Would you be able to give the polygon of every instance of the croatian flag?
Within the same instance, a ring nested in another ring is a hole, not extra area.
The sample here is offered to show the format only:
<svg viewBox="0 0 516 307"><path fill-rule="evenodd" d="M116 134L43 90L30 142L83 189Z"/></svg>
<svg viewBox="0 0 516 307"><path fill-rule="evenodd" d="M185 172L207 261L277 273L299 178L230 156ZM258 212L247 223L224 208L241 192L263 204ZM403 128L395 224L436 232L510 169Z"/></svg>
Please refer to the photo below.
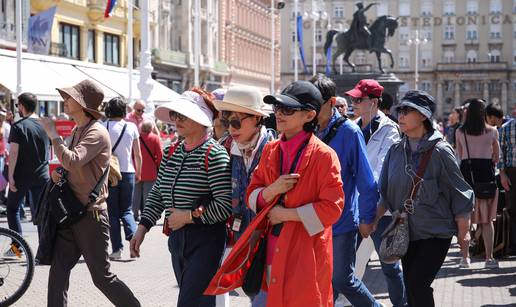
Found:
<svg viewBox="0 0 516 307"><path fill-rule="evenodd" d="M116 5L116 0L108 0L107 3L104 16L107 18L111 17L113 10Z"/></svg>

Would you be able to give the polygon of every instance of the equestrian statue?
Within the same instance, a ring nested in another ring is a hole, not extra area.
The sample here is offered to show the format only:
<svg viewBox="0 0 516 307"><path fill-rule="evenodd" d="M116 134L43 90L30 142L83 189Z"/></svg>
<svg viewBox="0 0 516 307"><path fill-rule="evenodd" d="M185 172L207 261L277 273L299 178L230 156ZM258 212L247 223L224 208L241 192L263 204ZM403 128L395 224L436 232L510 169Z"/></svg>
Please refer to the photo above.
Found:
<svg viewBox="0 0 516 307"><path fill-rule="evenodd" d="M394 65L394 60L391 51L385 48L385 43L388 36L393 36L398 26L398 20L394 17L386 15L380 17L375 20L371 26L368 25L365 12L377 3L372 3L365 7L362 3L357 3L358 10L353 15L353 19L350 27L347 31L339 32L335 30L331 30L327 32L325 46L324 45L325 54L327 54L328 48L332 47L333 40L335 39L337 43L337 49L332 58L333 72L337 74L335 62L339 55L344 54L344 59L355 73L355 65L349 61L349 57L355 49L364 50L368 50L370 53L375 52L378 61L379 69L382 73L386 72L382 69L381 54L385 53L389 55L391 60L391 69Z"/></svg>

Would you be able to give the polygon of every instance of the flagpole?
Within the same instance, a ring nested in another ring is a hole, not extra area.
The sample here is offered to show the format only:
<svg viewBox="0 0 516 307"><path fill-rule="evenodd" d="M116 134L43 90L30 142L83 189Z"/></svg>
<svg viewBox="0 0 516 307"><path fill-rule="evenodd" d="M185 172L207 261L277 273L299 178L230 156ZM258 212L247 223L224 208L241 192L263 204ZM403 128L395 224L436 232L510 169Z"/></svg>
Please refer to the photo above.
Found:
<svg viewBox="0 0 516 307"><path fill-rule="evenodd" d="M294 52L294 81L298 81L298 56L299 58L298 51L299 47L298 36L298 29L297 20L299 12L298 9L298 0L294 0L294 6L295 18L294 16L295 24L295 33Z"/></svg>
<svg viewBox="0 0 516 307"><path fill-rule="evenodd" d="M201 5L200 0L194 0L194 14L195 12L194 19L194 56L195 60L194 73L194 86L199 87L200 85L200 80L199 76L200 70L200 54L201 42L200 38L201 34Z"/></svg>
<svg viewBox="0 0 516 307"><path fill-rule="evenodd" d="M127 26L128 40L128 64L127 62L128 68L128 79L129 84L128 103L132 103L133 96L132 93L132 87L133 65L133 0L128 0L128 22Z"/></svg>
<svg viewBox="0 0 516 307"><path fill-rule="evenodd" d="M17 88L16 99L22 92L22 0L18 0L16 3L16 43L17 65Z"/></svg>

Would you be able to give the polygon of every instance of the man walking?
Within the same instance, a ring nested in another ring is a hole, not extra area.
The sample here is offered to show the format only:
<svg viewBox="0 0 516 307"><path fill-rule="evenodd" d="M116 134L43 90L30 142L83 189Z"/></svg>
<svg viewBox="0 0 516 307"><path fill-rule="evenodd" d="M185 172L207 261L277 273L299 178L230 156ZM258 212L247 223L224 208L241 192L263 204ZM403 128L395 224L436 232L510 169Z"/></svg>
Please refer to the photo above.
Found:
<svg viewBox="0 0 516 307"><path fill-rule="evenodd" d="M501 184L508 195L506 205L509 209L510 221L510 244L508 253L511 255L516 255L516 119L511 119L504 124L501 128L500 140L501 156L499 164Z"/></svg>
<svg viewBox="0 0 516 307"><path fill-rule="evenodd" d="M341 173L345 198L345 206L340 218L333 226L333 257L334 267L332 280L334 293L334 301L338 298L339 292L343 294L353 306L382 306L373 296L362 282L354 273L358 233L366 237L371 233L379 195L378 194L377 186L367 159L363 137L359 127L354 123L341 115L335 108L336 85L333 81L322 74L318 74L310 80L319 90L323 97L324 103L318 116L319 129L316 135L337 152L342 169Z"/></svg>
<svg viewBox="0 0 516 307"><path fill-rule="evenodd" d="M381 172L385 156L392 145L400 140L398 125L378 109L384 88L375 80L369 79L363 79L351 90L344 93L351 98L353 104L353 108L358 118L357 122L365 138L368 159L372 169L375 181L377 182ZM381 262L381 267L387 282L390 299L394 307L407 306L407 300L403 277L399 262L392 264L388 264ZM377 229L371 236L376 251L379 252L381 241L381 235L392 220L392 215L388 212L377 223ZM361 268L366 266L372 251L372 248L365 252L366 257L359 259L357 267Z"/></svg>
<svg viewBox="0 0 516 307"><path fill-rule="evenodd" d="M39 122L38 116L34 113L37 105L37 98L34 94L28 93L23 93L18 98L17 110L22 119L16 122L12 125L9 137L9 166L8 170L9 190L7 202L7 213L9 228L21 234L22 230L20 222L20 205L27 193L29 195L28 199L32 217L36 216L37 210L37 202L46 182L49 180L48 151L50 144L49 140L43 128ZM6 250L6 254L13 254L13 249ZM40 231L38 226L38 236Z"/></svg>

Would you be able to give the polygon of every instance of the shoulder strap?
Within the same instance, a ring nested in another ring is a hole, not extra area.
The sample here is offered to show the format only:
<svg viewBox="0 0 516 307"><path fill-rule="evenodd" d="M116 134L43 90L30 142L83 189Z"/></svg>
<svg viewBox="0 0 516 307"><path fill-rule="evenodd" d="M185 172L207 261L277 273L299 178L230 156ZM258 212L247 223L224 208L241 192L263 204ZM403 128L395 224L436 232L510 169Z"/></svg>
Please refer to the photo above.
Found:
<svg viewBox="0 0 516 307"><path fill-rule="evenodd" d="M416 196L419 189L420 183L423 177L427 167L429 161L430 161L435 145L434 145L423 154L422 159L418 168L416 172L416 177L413 181L413 182L410 195L410 199L414 199Z"/></svg>
<svg viewBox="0 0 516 307"><path fill-rule="evenodd" d="M464 130L463 132L465 140L466 149L467 153L467 159L472 182L474 186L475 182L474 177L472 169L473 169L471 160L470 156L468 143L467 140L466 131Z"/></svg>
<svg viewBox="0 0 516 307"><path fill-rule="evenodd" d="M109 170L109 164L106 168L106 169L101 177L97 183L94 188L91 192L89 196L89 203L93 203L96 202L100 194L100 191L105 181L108 176Z"/></svg>
<svg viewBox="0 0 516 307"><path fill-rule="evenodd" d="M141 143L142 143L149 155L153 158L154 158L154 157L151 151L141 136L140 135L139 139Z"/></svg>
<svg viewBox="0 0 516 307"><path fill-rule="evenodd" d="M121 133L112 149L112 153L114 153L114 152L118 146L125 132L127 125L127 123L125 123L122 129ZM108 120L108 124L109 126L109 122Z"/></svg>
<svg viewBox="0 0 516 307"><path fill-rule="evenodd" d="M167 155L167 159L168 161L173 154L177 148L180 144L180 141L179 140L174 143L170 145L169 150Z"/></svg>
<svg viewBox="0 0 516 307"><path fill-rule="evenodd" d="M331 126L330 130L326 136L324 137L322 141L326 144L329 144L331 141L335 136L337 132L337 131L347 119L348 118L344 116L339 118L338 118L336 122Z"/></svg>
<svg viewBox="0 0 516 307"><path fill-rule="evenodd" d="M206 151L205 156L205 169L207 173L208 171L208 165L209 165L208 163L209 155L214 145L213 143L209 145Z"/></svg>

